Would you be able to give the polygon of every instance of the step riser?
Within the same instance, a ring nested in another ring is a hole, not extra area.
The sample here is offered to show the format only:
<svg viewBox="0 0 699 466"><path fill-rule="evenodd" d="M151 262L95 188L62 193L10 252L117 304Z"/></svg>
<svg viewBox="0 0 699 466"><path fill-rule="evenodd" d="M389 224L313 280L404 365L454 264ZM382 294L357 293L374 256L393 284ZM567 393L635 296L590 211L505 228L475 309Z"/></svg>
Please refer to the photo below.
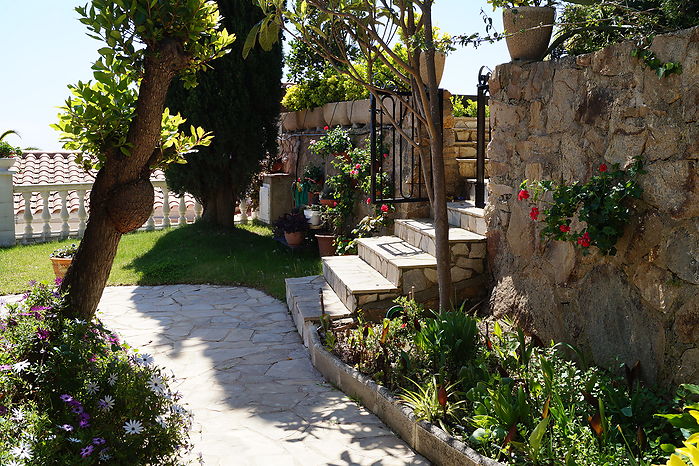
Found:
<svg viewBox="0 0 699 466"><path fill-rule="evenodd" d="M484 218L462 212L452 209L448 209L448 220L450 225L456 226L481 235L486 235L486 224Z"/></svg>
<svg viewBox="0 0 699 466"><path fill-rule="evenodd" d="M389 303L399 295L396 293L353 293L345 284L342 280L326 262L323 262L323 275L327 282L343 304L352 312L354 312L361 308L366 307L378 306L380 303L387 302Z"/></svg>
<svg viewBox="0 0 699 466"><path fill-rule="evenodd" d="M436 257L436 244L434 238L401 222L395 222L395 235L412 245ZM486 255L486 243L483 239L482 241L456 242L450 242L450 248L452 261L455 261L462 257L477 259L485 259Z"/></svg>

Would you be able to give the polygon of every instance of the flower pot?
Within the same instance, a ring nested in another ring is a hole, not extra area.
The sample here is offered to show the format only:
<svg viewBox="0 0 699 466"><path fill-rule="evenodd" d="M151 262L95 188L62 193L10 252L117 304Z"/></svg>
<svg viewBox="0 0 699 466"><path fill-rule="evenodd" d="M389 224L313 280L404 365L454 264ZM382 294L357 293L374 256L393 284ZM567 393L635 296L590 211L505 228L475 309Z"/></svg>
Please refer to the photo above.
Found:
<svg viewBox="0 0 699 466"><path fill-rule="evenodd" d="M302 244L305 236L305 232L300 231L298 232L290 232L292 233L286 232L284 233L287 244L291 247L296 247Z"/></svg>
<svg viewBox="0 0 699 466"><path fill-rule="evenodd" d="M72 258L54 258L50 258L56 278L64 279L66 273L72 262Z"/></svg>
<svg viewBox="0 0 699 466"><path fill-rule="evenodd" d="M369 99L364 99L362 100L352 101L351 104L348 108L348 114L350 122L353 126L366 125L370 123L371 116L370 115L371 108Z"/></svg>
<svg viewBox="0 0 699 466"><path fill-rule="evenodd" d="M295 112L294 112L296 116L296 129L298 130L302 130L306 128L307 128L308 112L310 111L306 110L300 110Z"/></svg>
<svg viewBox="0 0 699 466"><path fill-rule="evenodd" d="M325 122L323 114L323 107L316 107L318 108L311 109L307 111L306 121L305 125L306 129L316 129L325 127Z"/></svg>
<svg viewBox="0 0 699 466"><path fill-rule="evenodd" d="M336 204L336 200L330 199L321 199L320 201L321 205L329 206L332 207Z"/></svg>
<svg viewBox="0 0 699 466"><path fill-rule="evenodd" d="M319 226L321 223L321 215L319 211L312 211L310 217L310 224L313 226Z"/></svg>
<svg viewBox="0 0 699 466"><path fill-rule="evenodd" d="M297 116L297 112L289 112L281 114L281 121L282 127L284 131L295 131L298 129Z"/></svg>
<svg viewBox="0 0 699 466"><path fill-rule="evenodd" d="M517 7L503 10L503 17L504 28L507 34L506 39L508 49L512 60L530 60L537 61L543 59L550 41L555 17L555 9L550 7Z"/></svg>
<svg viewBox="0 0 699 466"><path fill-rule="evenodd" d="M343 126L347 126L351 125L351 123L348 112L348 107L352 106L350 101L337 102L337 108L336 117L338 122L336 124Z"/></svg>
<svg viewBox="0 0 699 466"><path fill-rule="evenodd" d="M439 51L435 51L435 63L436 81L438 88L441 81L443 74L445 65L446 55L444 52ZM424 52L420 54L419 67L420 65L420 75L423 82L427 85L428 80L427 56Z"/></svg>
<svg viewBox="0 0 699 466"><path fill-rule="evenodd" d="M319 253L321 257L330 256L334 256L336 253L336 247L334 243L335 239L335 235L326 235L316 234L316 238L318 243Z"/></svg>

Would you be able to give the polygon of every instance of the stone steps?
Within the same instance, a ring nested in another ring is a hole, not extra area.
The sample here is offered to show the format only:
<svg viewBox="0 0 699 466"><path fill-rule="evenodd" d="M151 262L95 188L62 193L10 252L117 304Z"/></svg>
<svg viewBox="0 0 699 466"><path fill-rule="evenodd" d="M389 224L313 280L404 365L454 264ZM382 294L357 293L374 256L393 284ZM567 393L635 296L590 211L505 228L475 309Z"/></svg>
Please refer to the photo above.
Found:
<svg viewBox="0 0 699 466"><path fill-rule="evenodd" d="M357 240L359 257L380 273L396 286L403 295L409 293L413 287L416 292L425 290L436 284L436 268L437 262L435 257L395 236L385 236L381 237L362 238Z"/></svg>
<svg viewBox="0 0 699 466"><path fill-rule="evenodd" d="M400 238L406 241L410 244L432 255L436 255L435 233L434 222L430 219L397 219L394 224L395 234ZM478 243L485 244L486 237L458 227L451 226L449 230L449 242L452 249L458 244L466 243L468 248L468 244Z"/></svg>
<svg viewBox="0 0 699 466"><path fill-rule="evenodd" d="M381 307L384 303L389 303L399 295L399 290L394 284L358 256L333 256L323 258L323 276L332 289L337 295L340 301L352 312L360 308Z"/></svg>
<svg viewBox="0 0 699 466"><path fill-rule="evenodd" d="M464 178L476 178L476 168L477 160L474 158L457 158L458 170L460 176ZM485 161L485 177L489 179L489 161L487 158Z"/></svg>
<svg viewBox="0 0 699 466"><path fill-rule="evenodd" d="M486 225L484 217L484 209L476 208L473 202L469 201L460 201L456 202L447 203L447 211L450 224L457 227L482 235L486 235Z"/></svg>

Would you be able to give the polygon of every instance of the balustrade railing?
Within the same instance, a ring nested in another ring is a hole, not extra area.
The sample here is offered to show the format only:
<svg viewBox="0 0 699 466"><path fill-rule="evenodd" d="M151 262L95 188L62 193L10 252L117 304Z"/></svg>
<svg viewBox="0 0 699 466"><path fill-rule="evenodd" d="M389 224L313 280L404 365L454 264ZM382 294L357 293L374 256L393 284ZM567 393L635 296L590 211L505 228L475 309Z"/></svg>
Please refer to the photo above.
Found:
<svg viewBox="0 0 699 466"><path fill-rule="evenodd" d="M24 227L16 230L16 239L22 243L43 242L54 239L64 239L70 237L81 238L84 234L89 212L88 194L92 187L92 183L66 183L62 184L13 185L13 192L20 195L23 203L23 212L21 216L16 216L15 222L21 227L22 222ZM148 220L140 229L150 231L182 225L200 218L202 214L202 206L195 200L190 212L185 196L178 196L177 215L173 223L170 199L174 194L169 191L166 180L152 180L153 187L161 193L156 198L153 210ZM55 194L59 199L60 209L55 208ZM40 199L36 199L37 194Z"/></svg>

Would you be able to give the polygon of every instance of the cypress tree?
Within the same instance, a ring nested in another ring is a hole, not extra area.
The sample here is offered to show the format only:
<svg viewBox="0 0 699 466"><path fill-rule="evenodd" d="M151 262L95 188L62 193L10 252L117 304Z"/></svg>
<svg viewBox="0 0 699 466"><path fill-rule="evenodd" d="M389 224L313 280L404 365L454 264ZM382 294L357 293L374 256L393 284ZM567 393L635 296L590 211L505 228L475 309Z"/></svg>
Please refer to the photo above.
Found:
<svg viewBox="0 0 699 466"><path fill-rule="evenodd" d="M229 53L212 64L212 69L200 74L198 87L186 90L181 82L173 83L166 103L172 113L179 112L187 118L187 125L201 126L215 135L212 144L186 156L187 164L170 165L165 172L170 189L178 193L189 192L204 206L203 220L225 226L233 226L235 202L259 170L266 153L275 153L277 149L277 124L281 99L282 55L281 46L277 45L268 53L257 47L243 60L242 49L247 34L262 17L261 9L249 0L216 0L223 18L223 26L237 37Z"/></svg>

